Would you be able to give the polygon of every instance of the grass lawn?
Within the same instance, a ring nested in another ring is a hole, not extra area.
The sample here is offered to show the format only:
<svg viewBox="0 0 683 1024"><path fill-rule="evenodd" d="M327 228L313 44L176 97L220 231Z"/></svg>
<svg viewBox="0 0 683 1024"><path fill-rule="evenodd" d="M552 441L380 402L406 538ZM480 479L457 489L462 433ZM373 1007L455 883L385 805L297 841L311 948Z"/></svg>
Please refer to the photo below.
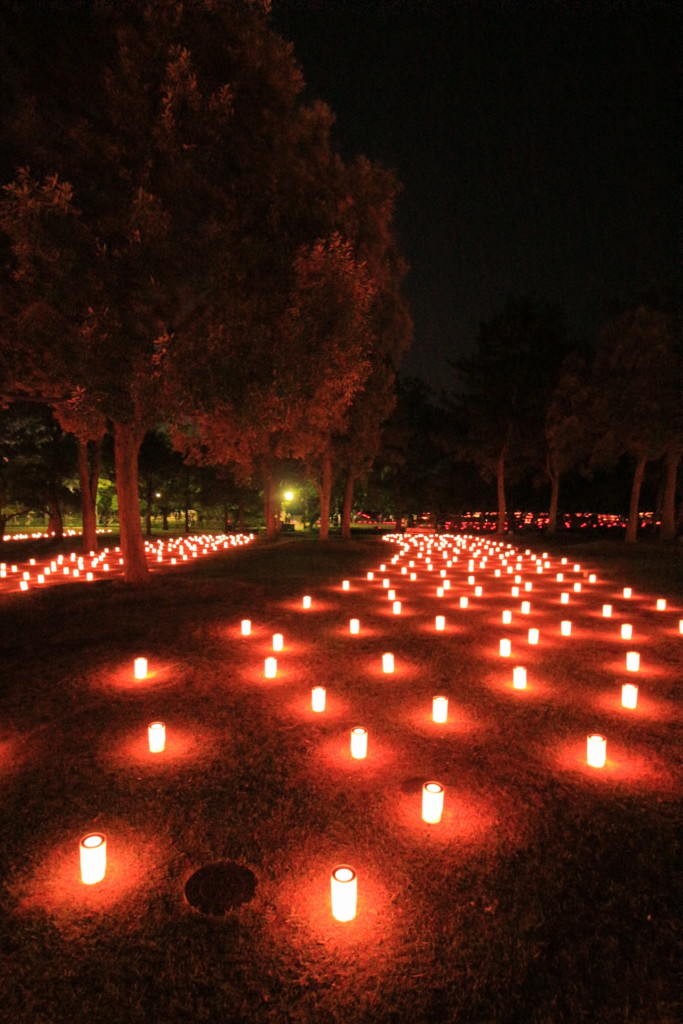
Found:
<svg viewBox="0 0 683 1024"><path fill-rule="evenodd" d="M326 543L294 537L164 570L143 591L112 581L0 596L2 671L0 679L0 1023L27 1024L243 1022L247 1024L449 1024L672 1024L679 1019L680 804L681 714L676 700L682 673L681 603L673 560L652 549L634 558L611 545L566 548L570 563L536 574L524 563L532 593L510 596L511 576L493 577L494 560L473 571L485 594L474 599L465 555L448 571L452 590L436 597L437 573L418 563L414 582L389 563L395 547L376 538ZM229 862L218 889L199 889L206 899L236 900L245 868L254 875L253 899L221 914L202 914L185 899L185 885L198 869ZM358 873L358 915L343 925L330 914L329 873L341 861ZM78 839L99 829L108 835L108 875L96 886L79 881ZM629 712L619 706L626 650L641 651L639 707ZM438 826L421 821L420 793L428 778L445 784L445 812ZM605 769L586 766L586 736L595 731L608 737ZM357 762L349 756L349 730L357 724L369 728L369 757ZM156 718L167 723L167 750L149 754L145 727ZM263 677L275 631L285 634L276 679ZM449 721L437 726L430 717L435 693L450 697ZM319 715L310 710L310 688L327 686L327 710ZM131 665L138 654L149 658L149 678L135 682ZM394 616L381 581L387 576L404 605ZM512 689L512 667L527 666L528 689ZM383 651L396 655L395 674L380 671ZM542 630L538 648L525 639L531 621ZM512 658L498 656L499 638L512 639ZM633 641L620 640L619 624L633 623ZM239 635L243 616L253 620L253 635ZM348 635L352 615L362 620L360 636ZM574 622L571 638L558 635L564 618ZM446 615L445 632L434 631L435 614ZM603 602L615 605L612 620L600 616ZM511 626L500 623L503 608L514 610ZM656 596L668 598L667 611L654 611ZM520 614L521 598L531 599L532 615ZM629 602L620 593L629 581L636 589ZM314 597L311 611L300 608L303 594Z"/></svg>

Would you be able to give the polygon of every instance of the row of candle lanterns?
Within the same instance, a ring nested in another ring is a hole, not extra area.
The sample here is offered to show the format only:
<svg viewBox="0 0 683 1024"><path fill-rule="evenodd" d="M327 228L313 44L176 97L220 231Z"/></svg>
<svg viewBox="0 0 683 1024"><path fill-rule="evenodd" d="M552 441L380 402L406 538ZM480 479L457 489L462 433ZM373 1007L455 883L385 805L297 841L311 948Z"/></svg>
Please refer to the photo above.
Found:
<svg viewBox="0 0 683 1024"><path fill-rule="evenodd" d="M343 863L333 868L330 878L332 914L339 921L350 921L355 917L357 902L357 877L355 869ZM81 839L81 861L83 881L91 884L103 879L106 862L106 839L102 833L93 833ZM444 785L430 780L422 785L422 818L427 823L438 824L442 819L444 803ZM600 768L606 764L606 739L603 735L593 734L587 737L586 759L588 766ZM351 757L362 759L368 755L368 730L364 727L356 726L350 732ZM149 725L149 743L151 751L163 751L165 736L164 723L156 722ZM432 700L432 714L434 722L446 722L448 718L448 698L439 694ZM317 685L311 691L311 706L315 712L324 712L326 704L326 688ZM624 707L636 707L638 688L631 684L624 684L622 688L622 703ZM513 670L513 688L524 689L527 681L526 668L517 665ZM386 673L394 672L394 657L389 651L382 654L382 670ZM627 657L627 669L637 672L639 665L639 654L630 651ZM136 678L144 678L147 670L145 659L136 659L135 672ZM266 660L266 675L273 678L278 668L275 657ZM385 580L382 587L389 590L394 612L399 614L401 606ZM283 650L283 635L276 632L273 636L273 651ZM445 628L445 615L435 617L435 629L442 632ZM563 620L560 629L562 635L571 636L571 622ZM502 640L501 654L508 657L511 653L510 640ZM251 621L243 620L241 627L242 635L251 635ZM358 633L360 628L359 619L350 619L350 633ZM531 629L528 635L529 643L538 643L539 630ZM632 629L621 627L622 639L632 639ZM306 594L301 604L304 609L311 609L311 596ZM527 615L530 610L530 603L524 601L521 612ZM658 610L664 610L666 602L662 599L656 603ZM144 673L138 676L138 662L144 663ZM350 582L345 580L342 584L342 590L350 590ZM91 856L92 868L83 867ZM461 607L467 607L467 597L461 600ZM608 614L603 605L603 614L608 618L611 614L611 606ZM372 581L375 573L369 572L367 578ZM626 587L624 597L632 596ZM683 619L679 625L683 633Z"/></svg>

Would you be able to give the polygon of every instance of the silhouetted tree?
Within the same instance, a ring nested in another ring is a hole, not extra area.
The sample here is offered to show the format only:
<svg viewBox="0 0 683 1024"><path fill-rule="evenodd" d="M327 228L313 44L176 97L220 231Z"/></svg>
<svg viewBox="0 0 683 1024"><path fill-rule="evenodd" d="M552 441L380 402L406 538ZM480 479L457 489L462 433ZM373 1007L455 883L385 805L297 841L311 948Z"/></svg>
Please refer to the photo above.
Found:
<svg viewBox="0 0 683 1024"><path fill-rule="evenodd" d="M527 466L542 463L544 415L549 393L555 381L557 369L567 352L566 331L562 312L551 305L528 299L510 299L503 313L480 327L474 354L457 363L457 381L460 392L455 401L466 432L459 446L460 456L475 462L484 478L496 480L498 515L497 533L506 531L506 480L519 474Z"/></svg>
<svg viewBox="0 0 683 1024"><path fill-rule="evenodd" d="M592 374L592 413L595 432L594 462L608 461L627 454L634 462L626 540L629 544L637 540L640 494L647 461L665 459L666 477L662 536L669 539L674 535L674 514L676 470L683 450L683 360L681 356L681 336L677 318L670 313L641 305L620 315L610 322L601 333Z"/></svg>

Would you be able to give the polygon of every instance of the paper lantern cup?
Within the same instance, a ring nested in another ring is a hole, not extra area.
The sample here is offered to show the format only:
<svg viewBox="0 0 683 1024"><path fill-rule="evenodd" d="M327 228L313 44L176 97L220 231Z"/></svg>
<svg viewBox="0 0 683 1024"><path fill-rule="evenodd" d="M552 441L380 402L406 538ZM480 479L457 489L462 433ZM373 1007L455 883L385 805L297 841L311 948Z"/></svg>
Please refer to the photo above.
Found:
<svg viewBox="0 0 683 1024"><path fill-rule="evenodd" d="M629 709L634 709L637 707L638 691L638 686L630 683L622 684L622 698L621 696L622 707Z"/></svg>
<svg viewBox="0 0 683 1024"><path fill-rule="evenodd" d="M148 727L148 743L150 752L155 753L163 752L165 750L166 736L166 728L164 723L160 722L151 722Z"/></svg>
<svg viewBox="0 0 683 1024"><path fill-rule="evenodd" d="M79 843L81 879L84 884L96 884L104 879L106 871L106 836L101 833L89 833L82 838Z"/></svg>
<svg viewBox="0 0 683 1024"><path fill-rule="evenodd" d="M440 822L443 814L444 798L444 788L440 783L434 782L425 782L422 788L422 817L424 821L430 824L436 824Z"/></svg>
<svg viewBox="0 0 683 1024"><path fill-rule="evenodd" d="M333 917L338 921L344 923L352 920L356 917L357 903L357 877L354 869L346 865L339 865L331 871L331 907Z"/></svg>
<svg viewBox="0 0 683 1024"><path fill-rule="evenodd" d="M444 696L434 696L432 704L432 716L434 722L442 724L447 722L448 716L448 698Z"/></svg>
<svg viewBox="0 0 683 1024"><path fill-rule="evenodd" d="M521 690L526 688L527 684L527 675L526 668L521 666L515 666L513 670L513 688Z"/></svg>
<svg viewBox="0 0 683 1024"><path fill-rule="evenodd" d="M600 735L596 734L587 737L587 762L589 766L599 768L604 767L606 760L606 738Z"/></svg>
<svg viewBox="0 0 683 1024"><path fill-rule="evenodd" d="M326 688L321 686L312 687L311 696L311 704L313 712L324 712L326 704Z"/></svg>
<svg viewBox="0 0 683 1024"><path fill-rule="evenodd" d="M351 731L350 747L351 755L354 759L364 759L367 755L368 734L366 729L362 727L354 727Z"/></svg>

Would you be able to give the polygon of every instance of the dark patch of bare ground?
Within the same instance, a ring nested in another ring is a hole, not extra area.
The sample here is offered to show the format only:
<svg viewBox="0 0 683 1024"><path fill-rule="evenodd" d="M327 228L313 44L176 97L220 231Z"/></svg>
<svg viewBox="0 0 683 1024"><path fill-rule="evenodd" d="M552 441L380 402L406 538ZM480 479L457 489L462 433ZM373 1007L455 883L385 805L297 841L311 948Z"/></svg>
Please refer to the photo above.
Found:
<svg viewBox="0 0 683 1024"><path fill-rule="evenodd" d="M487 582L487 598L464 612L446 600L447 632L434 633L434 580L412 584L393 576L405 606L401 618L390 615L380 583L367 584L364 573L390 557L382 541L322 544L295 539L205 560L155 577L148 588L130 588L111 582L1 598L0 761L0 982L0 1021L27 1024L239 1022L309 1024L593 1024L671 1024L681 1016L678 998L680 687L682 638L673 554L591 545L566 551L599 571L599 584L571 608L578 632L564 645L555 634L564 610L535 593L544 643L532 652L515 616L512 661L527 663L530 683L523 695L510 689L511 661L497 657L500 610L511 602L495 582ZM184 887L195 871L227 861L255 874L254 898L222 914L201 914L185 900ZM624 648L593 609L608 599L633 620L643 660L640 708L629 716L618 707ZM352 863L359 875L358 917L342 926L329 915L329 871L338 862ZM77 839L91 829L107 833L110 865L104 882L90 887L79 883ZM440 826L420 821L420 784L431 777L445 784L447 802ZM603 772L585 767L585 736L596 729L608 736L608 764ZM348 755L348 730L359 723L369 727L369 759L354 764ZM264 680L263 663L275 630L286 636L277 680ZM146 750L146 724L165 720L169 739L163 756ZM431 697L440 690L450 696L450 722L440 729L430 721ZM329 690L325 715L309 711L310 686L321 683ZM150 678L134 684L131 659L141 653L150 659ZM387 649L396 655L396 675L382 676L378 658ZM624 610L618 590L627 581L637 587L636 601ZM360 637L348 636L348 618L355 613L363 623ZM654 613L651 597L663 595L673 608ZM255 623L250 639L238 634L242 616ZM314 596L311 613L299 609L303 593ZM465 591L462 575L453 574L454 595Z"/></svg>

